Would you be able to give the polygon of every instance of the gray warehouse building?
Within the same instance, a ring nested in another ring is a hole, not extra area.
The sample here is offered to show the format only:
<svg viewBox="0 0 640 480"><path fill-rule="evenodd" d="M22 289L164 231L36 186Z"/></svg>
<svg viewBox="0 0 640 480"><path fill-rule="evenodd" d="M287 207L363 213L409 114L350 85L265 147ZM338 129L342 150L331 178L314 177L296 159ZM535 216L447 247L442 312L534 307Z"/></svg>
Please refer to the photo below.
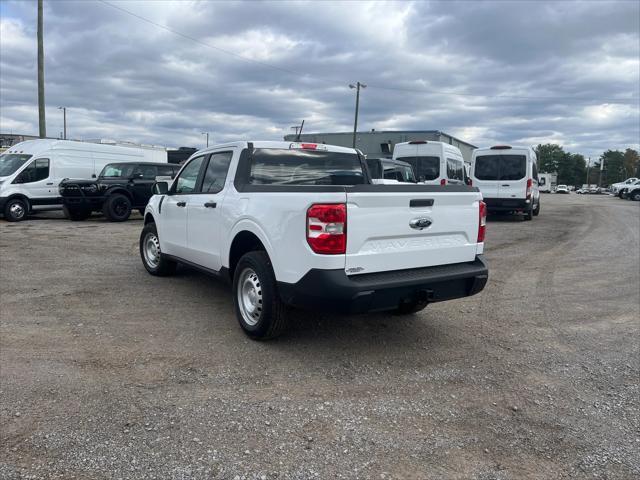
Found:
<svg viewBox="0 0 640 480"><path fill-rule="evenodd" d="M460 149L466 163L470 163L473 150L479 147L437 130L393 131L380 131L373 130L365 132L356 132L356 147L370 158L392 157L394 144L416 140L438 141L454 145ZM337 132L335 133L304 133L300 135L300 141L314 143L323 143L347 147L352 147L353 132ZM285 141L296 141L296 134L291 134L284 137Z"/></svg>

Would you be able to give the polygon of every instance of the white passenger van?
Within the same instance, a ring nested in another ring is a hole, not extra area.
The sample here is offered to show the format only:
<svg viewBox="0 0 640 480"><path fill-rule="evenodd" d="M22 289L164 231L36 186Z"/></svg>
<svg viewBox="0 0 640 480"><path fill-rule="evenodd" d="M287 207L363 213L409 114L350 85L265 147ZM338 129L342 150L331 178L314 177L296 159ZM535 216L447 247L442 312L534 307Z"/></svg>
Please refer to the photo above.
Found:
<svg viewBox="0 0 640 480"><path fill-rule="evenodd" d="M419 140L395 144L393 152L393 160L399 160L409 163L412 167L418 183L432 185L465 184L465 172L464 161L460 150L456 147L442 142Z"/></svg>
<svg viewBox="0 0 640 480"><path fill-rule="evenodd" d="M11 147L0 156L0 213L9 221L20 221L26 218L28 213L36 210L62 208L58 187L61 180L66 178L81 179L95 179L106 164L124 162L167 162L167 152L159 147L125 146L86 142L46 139L37 139L19 143Z"/></svg>
<svg viewBox="0 0 640 480"><path fill-rule="evenodd" d="M536 154L531 147L514 147L502 145L485 148L475 149L472 156L471 175L472 185L480 189L489 212L501 212L523 214L526 220L531 220L533 216L538 216L540 209L540 197Z"/></svg>

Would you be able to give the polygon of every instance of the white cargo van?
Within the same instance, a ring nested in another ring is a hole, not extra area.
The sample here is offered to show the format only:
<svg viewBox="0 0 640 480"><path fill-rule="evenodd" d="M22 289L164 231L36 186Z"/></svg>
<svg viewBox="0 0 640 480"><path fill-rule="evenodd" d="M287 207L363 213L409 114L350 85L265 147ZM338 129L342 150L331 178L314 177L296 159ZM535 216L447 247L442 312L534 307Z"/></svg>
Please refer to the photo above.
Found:
<svg viewBox="0 0 640 480"><path fill-rule="evenodd" d="M489 212L500 212L522 214L526 220L531 220L533 216L538 216L540 209L540 195L538 181L537 158L533 149L529 147L514 147L502 145L474 150L472 157L471 174L472 185L478 187L482 194Z"/></svg>
<svg viewBox="0 0 640 480"><path fill-rule="evenodd" d="M393 160L399 160L409 163L412 167L418 183L432 185L465 184L465 171L464 162L461 152L457 147L441 142L419 140L395 144L393 152Z"/></svg>
<svg viewBox="0 0 640 480"><path fill-rule="evenodd" d="M167 154L165 149L101 144L97 143L46 139L38 139L19 143L11 147L0 156L0 213L9 221L21 221L33 210L62 208L58 187L61 180L66 178L81 179L95 179L106 164L124 162L167 162Z"/></svg>

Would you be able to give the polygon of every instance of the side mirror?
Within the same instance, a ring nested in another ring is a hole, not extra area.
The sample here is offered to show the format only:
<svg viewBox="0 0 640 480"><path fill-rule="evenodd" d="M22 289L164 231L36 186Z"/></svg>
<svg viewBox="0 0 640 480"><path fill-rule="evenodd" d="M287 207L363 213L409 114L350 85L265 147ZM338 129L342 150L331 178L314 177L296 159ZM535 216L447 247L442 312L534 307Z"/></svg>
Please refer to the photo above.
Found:
<svg viewBox="0 0 640 480"><path fill-rule="evenodd" d="M169 187L167 182L163 181L159 182L156 182L153 186L153 194L159 195L163 195L168 194L169 190Z"/></svg>

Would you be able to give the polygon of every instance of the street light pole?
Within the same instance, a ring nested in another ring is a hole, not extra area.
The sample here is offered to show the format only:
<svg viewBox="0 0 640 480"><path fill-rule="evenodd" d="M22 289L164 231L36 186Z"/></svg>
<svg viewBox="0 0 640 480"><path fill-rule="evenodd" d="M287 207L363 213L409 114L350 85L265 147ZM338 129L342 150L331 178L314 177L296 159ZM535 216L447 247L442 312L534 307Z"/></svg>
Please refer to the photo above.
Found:
<svg viewBox="0 0 640 480"><path fill-rule="evenodd" d="M39 138L46 138L45 106L44 87L44 59L43 36L43 4L42 0L38 0L37 7L37 62L38 96L39 128Z"/></svg>
<svg viewBox="0 0 640 480"><path fill-rule="evenodd" d="M359 99L360 89L363 88L363 89L367 87L367 85L362 83L358 81L356 85L350 84L349 87L351 89L356 89L356 99L355 112L354 127L352 143L352 147L355 148L356 146L356 137L358 120L359 106Z"/></svg>
<svg viewBox="0 0 640 480"><path fill-rule="evenodd" d="M67 133L66 114L66 107L59 106L58 109L64 110L63 111L63 139L66 140L67 138Z"/></svg>
<svg viewBox="0 0 640 480"><path fill-rule="evenodd" d="M205 135L206 135L206 146L208 149L209 145L209 132L203 132L200 134Z"/></svg>

